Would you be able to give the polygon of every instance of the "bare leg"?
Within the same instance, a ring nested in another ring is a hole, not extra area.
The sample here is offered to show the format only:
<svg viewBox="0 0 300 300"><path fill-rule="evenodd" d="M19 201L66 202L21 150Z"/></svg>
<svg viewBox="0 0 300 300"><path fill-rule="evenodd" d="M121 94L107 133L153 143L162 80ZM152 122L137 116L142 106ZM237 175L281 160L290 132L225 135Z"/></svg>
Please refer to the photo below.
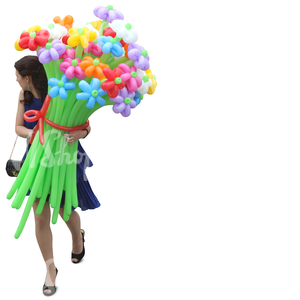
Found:
<svg viewBox="0 0 300 300"><path fill-rule="evenodd" d="M67 222L65 222L69 229L72 235L73 248L72 251L75 254L79 254L82 252L83 248L83 244L81 230L81 223L79 214L74 210L73 210ZM63 208L60 208L60 212L59 213L62 218L63 218ZM73 261L77 262L77 259L74 258Z"/></svg>
<svg viewBox="0 0 300 300"><path fill-rule="evenodd" d="M39 215L36 214L36 210L39 203L39 197L33 204L34 215L35 219L35 230L37 241L41 251L44 260L46 264L47 272L45 283L46 286L54 286L55 282L56 274L56 269L53 258L52 237L52 232L50 226L50 222L51 214L49 204L50 203L46 202L45 203L42 213ZM51 292L48 288L43 292L50 294Z"/></svg>

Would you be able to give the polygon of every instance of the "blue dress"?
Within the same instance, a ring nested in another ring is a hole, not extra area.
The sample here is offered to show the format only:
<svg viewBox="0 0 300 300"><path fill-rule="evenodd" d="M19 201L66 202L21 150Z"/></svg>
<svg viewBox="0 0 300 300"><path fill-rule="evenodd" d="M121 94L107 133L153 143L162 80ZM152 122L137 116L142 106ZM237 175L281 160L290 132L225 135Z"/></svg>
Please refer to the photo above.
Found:
<svg viewBox="0 0 300 300"><path fill-rule="evenodd" d="M93 165L92 161L91 161L83 148L78 140L77 165L77 184L78 206L84 211L90 209L95 209L101 205L93 192L91 187L87 179L85 172L86 167L92 167ZM29 105L25 105L25 112L29 110L40 110L43 104L41 100L33 97L33 102ZM33 129L36 125L38 121L32 122L28 122L24 120L25 127L29 129ZM64 207L65 197L65 191L63 191L61 203L60 207ZM26 151L21 161L24 161L26 157ZM50 195L49 193L46 201L49 201ZM27 195L28 197L30 194L30 190L29 188ZM29 144L28 151L31 145ZM74 208L72 205L72 211Z"/></svg>

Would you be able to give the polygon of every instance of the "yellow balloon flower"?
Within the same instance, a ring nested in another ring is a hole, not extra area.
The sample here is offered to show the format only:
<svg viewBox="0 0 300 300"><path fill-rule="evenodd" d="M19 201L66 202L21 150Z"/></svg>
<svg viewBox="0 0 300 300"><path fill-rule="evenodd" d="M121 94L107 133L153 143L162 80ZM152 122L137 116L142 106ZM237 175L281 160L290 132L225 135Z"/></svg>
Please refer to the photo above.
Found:
<svg viewBox="0 0 300 300"><path fill-rule="evenodd" d="M22 51L25 49L23 49L19 46L19 42L20 38L18 38L15 43L15 45L14 45L16 50L18 51Z"/></svg>
<svg viewBox="0 0 300 300"><path fill-rule="evenodd" d="M154 94L157 84L156 77L157 76L153 75L151 70L150 68L146 71L145 71L147 75L152 81L152 85L149 89L147 94L151 95Z"/></svg>
<svg viewBox="0 0 300 300"><path fill-rule="evenodd" d="M69 46L74 47L79 46L77 45L81 44L83 48L87 48L89 45L89 43L97 38L97 36L96 32L92 31L91 31L86 27L82 27L84 28L71 28L69 31L70 36L67 42Z"/></svg>
<svg viewBox="0 0 300 300"><path fill-rule="evenodd" d="M38 25L35 25L31 27L28 29L28 32L39 31L43 29Z"/></svg>

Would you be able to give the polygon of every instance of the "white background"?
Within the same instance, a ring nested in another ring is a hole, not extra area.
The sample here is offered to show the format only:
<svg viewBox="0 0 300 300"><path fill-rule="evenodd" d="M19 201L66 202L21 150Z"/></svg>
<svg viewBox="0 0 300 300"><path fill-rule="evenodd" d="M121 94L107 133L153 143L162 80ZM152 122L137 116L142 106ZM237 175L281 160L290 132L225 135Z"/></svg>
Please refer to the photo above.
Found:
<svg viewBox="0 0 300 300"><path fill-rule="evenodd" d="M81 143L95 165L87 171L88 179L101 204L97 210L81 212L78 208L86 235L86 256L80 265L71 264L71 235L61 218L52 228L54 240L54 259L59 271L56 283L58 290L54 297L61 299L99 298L105 300L190 299L205 300L218 299L299 299L300 262L299 217L300 144L299 139L300 22L298 1L198 1L196 5L191 2L135 1L116 1L108 3L93 1L53 1L8 1L1 13L1 163L3 170L0 175L1 265L1 294L10 299L25 297L43 299L42 291L46 270L34 233L34 218L32 212L21 236L17 241L14 236L25 205L19 210L12 209L6 196L15 179L6 176L5 169L15 138L14 127L19 88L15 80L14 62L25 55L33 54L28 50L17 52L14 48L14 42L23 30L37 24L45 28L57 14L62 18L69 13L77 20L90 21L98 19L93 15L93 7L112 5L124 14L125 20L131 23L139 34L139 43L149 51L152 72L157 76L158 86L155 94L146 97L129 118L114 114L109 106L99 110L90 118L92 129L91 135ZM19 139L13 158L21 159L25 151L25 139Z"/></svg>

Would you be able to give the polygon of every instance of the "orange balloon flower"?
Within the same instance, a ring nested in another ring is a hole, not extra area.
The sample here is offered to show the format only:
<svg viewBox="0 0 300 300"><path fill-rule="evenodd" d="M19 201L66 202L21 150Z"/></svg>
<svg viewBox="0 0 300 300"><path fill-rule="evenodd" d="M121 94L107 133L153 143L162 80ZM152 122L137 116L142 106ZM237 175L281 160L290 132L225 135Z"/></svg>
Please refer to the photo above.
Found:
<svg viewBox="0 0 300 300"><path fill-rule="evenodd" d="M81 69L85 71L85 75L88 77L94 76L95 77L101 80L105 78L103 71L104 67L105 68L109 66L100 62L102 61L98 58L93 59L92 57L88 56L85 56L80 64Z"/></svg>
<svg viewBox="0 0 300 300"><path fill-rule="evenodd" d="M62 21L59 16L54 17L53 21L57 24L59 24L65 27L69 30L69 29L73 27L72 26L74 21L73 17L70 15L68 15L64 17Z"/></svg>

